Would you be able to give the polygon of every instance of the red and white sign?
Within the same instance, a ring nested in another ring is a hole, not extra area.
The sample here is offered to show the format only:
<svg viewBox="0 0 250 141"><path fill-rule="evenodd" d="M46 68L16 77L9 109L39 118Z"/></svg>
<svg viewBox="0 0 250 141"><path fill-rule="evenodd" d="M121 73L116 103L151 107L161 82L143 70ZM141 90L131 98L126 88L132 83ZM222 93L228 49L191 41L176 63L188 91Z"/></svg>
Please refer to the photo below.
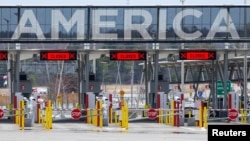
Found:
<svg viewBox="0 0 250 141"><path fill-rule="evenodd" d="M24 90L25 88L25 86L24 85L20 85L20 90Z"/></svg>
<svg viewBox="0 0 250 141"><path fill-rule="evenodd" d="M149 119L155 119L157 116L158 115L156 110L152 108L148 110L147 114Z"/></svg>
<svg viewBox="0 0 250 141"><path fill-rule="evenodd" d="M158 85L158 90L162 90L162 86L160 85Z"/></svg>
<svg viewBox="0 0 250 141"><path fill-rule="evenodd" d="M90 84L92 85L89 85L89 90L93 90L94 89L94 85Z"/></svg>
<svg viewBox="0 0 250 141"><path fill-rule="evenodd" d="M82 114L81 115L81 110L79 109L74 109L71 111L71 115L73 119L80 119L80 118Z"/></svg>
<svg viewBox="0 0 250 141"><path fill-rule="evenodd" d="M235 109L230 109L228 112L228 116L230 120L235 120L238 116L238 111Z"/></svg>
<svg viewBox="0 0 250 141"><path fill-rule="evenodd" d="M3 118L4 114L4 112L1 108L0 110L0 119Z"/></svg>

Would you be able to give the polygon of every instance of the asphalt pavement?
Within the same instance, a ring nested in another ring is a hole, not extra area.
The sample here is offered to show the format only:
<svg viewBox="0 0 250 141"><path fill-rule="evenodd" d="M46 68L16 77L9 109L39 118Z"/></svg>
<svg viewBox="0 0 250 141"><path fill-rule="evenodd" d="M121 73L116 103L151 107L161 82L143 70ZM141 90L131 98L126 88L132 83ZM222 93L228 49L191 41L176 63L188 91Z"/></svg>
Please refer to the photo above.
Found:
<svg viewBox="0 0 250 141"><path fill-rule="evenodd" d="M53 123L53 128L50 130L45 129L41 124L37 124L33 127L26 127L22 130L15 124L2 120L0 123L0 135L1 141L207 141L207 130L203 128L195 127L175 127L163 124L153 123L129 123L129 129L124 129L114 124L111 124L108 126L100 128L93 125L88 124L81 122L63 122Z"/></svg>

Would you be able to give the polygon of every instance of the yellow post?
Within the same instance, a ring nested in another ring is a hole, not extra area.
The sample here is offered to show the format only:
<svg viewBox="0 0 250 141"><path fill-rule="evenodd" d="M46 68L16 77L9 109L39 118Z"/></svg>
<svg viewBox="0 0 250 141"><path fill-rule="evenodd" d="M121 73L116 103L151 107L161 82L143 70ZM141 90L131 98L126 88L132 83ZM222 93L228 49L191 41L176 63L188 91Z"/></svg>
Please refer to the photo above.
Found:
<svg viewBox="0 0 250 141"><path fill-rule="evenodd" d="M239 121L243 123L244 121L243 117L244 119L243 110L244 109L240 109L241 121Z"/></svg>
<svg viewBox="0 0 250 141"><path fill-rule="evenodd" d="M19 118L20 120L19 113L20 115L19 110L15 110L16 115L15 115L14 119L15 117L16 124L20 125L19 124Z"/></svg>
<svg viewBox="0 0 250 141"><path fill-rule="evenodd" d="M101 127L102 129L103 125L103 116L102 105L102 101L99 101L99 110L98 108L99 112L99 116L98 114L99 118L99 127Z"/></svg>
<svg viewBox="0 0 250 141"><path fill-rule="evenodd" d="M48 117L49 119L48 112L49 114L48 110L48 106L46 106L45 111L45 128L48 129L49 125L48 126L49 122L49 120Z"/></svg>
<svg viewBox="0 0 250 141"><path fill-rule="evenodd" d="M174 106L174 100L172 100L171 103L171 123L173 127L174 125L174 111L175 113L174 108L175 104Z"/></svg>
<svg viewBox="0 0 250 141"><path fill-rule="evenodd" d="M165 117L166 124L169 124L169 112L170 111L166 110L166 119Z"/></svg>
<svg viewBox="0 0 250 141"><path fill-rule="evenodd" d="M121 109L121 125L119 126L124 127L124 106L122 106Z"/></svg>
<svg viewBox="0 0 250 141"><path fill-rule="evenodd" d="M247 123L247 112L248 111L244 110L244 119L243 123Z"/></svg>
<svg viewBox="0 0 250 141"><path fill-rule="evenodd" d="M24 102L22 99L20 102L20 111L21 109L20 116L20 124L21 130L24 130L24 123L25 125L24 120L25 120L24 117L25 119L24 113L25 115L24 106Z"/></svg>
<svg viewBox="0 0 250 141"><path fill-rule="evenodd" d="M86 121L89 125L90 121L90 109L86 109L86 114L87 118L86 116Z"/></svg>
<svg viewBox="0 0 250 141"><path fill-rule="evenodd" d="M52 129L52 104L50 99L48 102L48 110L49 114L48 117L49 121L48 126L49 129Z"/></svg>
<svg viewBox="0 0 250 141"><path fill-rule="evenodd" d="M199 110L199 115L198 113L199 117L199 127L202 127L202 107L200 105Z"/></svg>
<svg viewBox="0 0 250 141"><path fill-rule="evenodd" d="M159 123L163 123L163 113L162 109L159 109L159 113L158 117L159 119Z"/></svg>
<svg viewBox="0 0 250 141"><path fill-rule="evenodd" d="M112 123L113 121L113 112L112 108L109 108L109 114L110 112L109 119L109 123Z"/></svg>
<svg viewBox="0 0 250 141"><path fill-rule="evenodd" d="M203 117L204 121L204 127L207 128L207 109L208 108L204 107Z"/></svg>

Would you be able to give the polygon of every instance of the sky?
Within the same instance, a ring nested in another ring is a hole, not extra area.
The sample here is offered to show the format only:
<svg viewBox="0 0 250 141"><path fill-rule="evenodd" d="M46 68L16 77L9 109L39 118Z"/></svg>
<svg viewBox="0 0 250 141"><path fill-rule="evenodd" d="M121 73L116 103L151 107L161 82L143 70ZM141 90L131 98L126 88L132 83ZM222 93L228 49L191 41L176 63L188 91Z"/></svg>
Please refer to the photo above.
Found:
<svg viewBox="0 0 250 141"><path fill-rule="evenodd" d="M182 4L181 0L0 0L0 5L3 6L14 6L18 5L29 6L35 6L39 5L44 6L42 5L49 6L74 6L99 5L105 5L105 6L109 5L113 6L117 5L146 5L153 5L151 6L160 5L180 5ZM250 0L184 0L184 5L244 5L246 1L246 5L250 5Z"/></svg>

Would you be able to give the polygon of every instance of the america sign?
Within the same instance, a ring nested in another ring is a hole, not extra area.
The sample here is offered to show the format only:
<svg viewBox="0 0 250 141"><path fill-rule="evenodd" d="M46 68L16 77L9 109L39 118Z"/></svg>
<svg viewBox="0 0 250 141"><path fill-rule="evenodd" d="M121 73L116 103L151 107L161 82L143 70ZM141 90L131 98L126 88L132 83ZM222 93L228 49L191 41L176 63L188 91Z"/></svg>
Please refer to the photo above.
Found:
<svg viewBox="0 0 250 141"><path fill-rule="evenodd" d="M92 41L99 42L106 41L115 42L120 41L124 42L129 41L135 41L139 42L143 41L166 42L176 42L185 41L189 42L198 41L226 41L230 42L239 41L249 41L250 35L247 31L250 30L249 23L250 25L250 7L219 6L201 7L194 6L180 7L171 7L89 7L22 7L10 8L16 16L11 15L11 13L6 15L0 6L0 13L5 20L1 20L0 42L25 41L31 42L42 41L62 41L66 39L68 42L81 41L85 42Z"/></svg>

